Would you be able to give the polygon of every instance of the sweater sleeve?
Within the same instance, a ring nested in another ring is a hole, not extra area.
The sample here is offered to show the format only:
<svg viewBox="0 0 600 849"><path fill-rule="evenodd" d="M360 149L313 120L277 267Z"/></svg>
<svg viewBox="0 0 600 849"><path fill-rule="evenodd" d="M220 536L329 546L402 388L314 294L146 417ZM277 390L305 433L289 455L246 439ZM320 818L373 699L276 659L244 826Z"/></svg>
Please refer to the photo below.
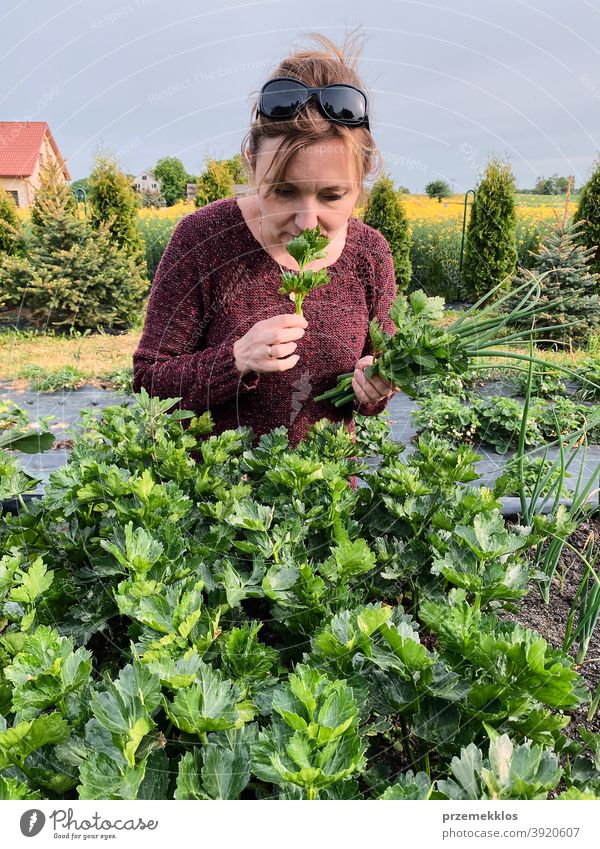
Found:
<svg viewBox="0 0 600 849"><path fill-rule="evenodd" d="M374 285L368 287L369 319L377 318L383 330L391 337L395 332L396 327L389 317L389 311L397 293L397 288L392 253L386 240L381 236L381 249L374 276ZM362 404L356 398L352 402L352 408L354 412L364 416L374 416L380 414L386 408L391 396L374 403ZM373 355L373 348L371 343L370 334L368 336L361 356Z"/></svg>
<svg viewBox="0 0 600 849"><path fill-rule="evenodd" d="M157 267L148 301L142 336L133 357L133 391L138 393L143 386L149 395L163 398L180 397L177 407L199 413L256 388L260 378L259 374L251 372L242 377L235 365L233 346L236 339L232 337L222 344L203 348L199 332L205 312L202 294L202 273L198 258L200 235L193 214L179 221Z"/></svg>

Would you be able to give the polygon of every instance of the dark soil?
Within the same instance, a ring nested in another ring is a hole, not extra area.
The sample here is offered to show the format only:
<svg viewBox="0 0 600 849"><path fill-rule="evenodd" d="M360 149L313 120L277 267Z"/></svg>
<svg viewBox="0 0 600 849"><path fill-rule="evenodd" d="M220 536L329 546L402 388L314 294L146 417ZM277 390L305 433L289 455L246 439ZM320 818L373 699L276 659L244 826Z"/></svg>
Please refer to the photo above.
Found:
<svg viewBox="0 0 600 849"><path fill-rule="evenodd" d="M545 604L535 582L531 586L529 593L518 604L518 611L513 614L502 612L501 616L538 631L554 648L562 648L566 626L573 600L583 578L584 568L578 556L565 546L552 581L549 605ZM593 634L583 663L575 667L585 681L593 697L600 683L600 620ZM575 549L583 554L587 546L591 533L595 534L596 546L600 540L600 516L596 515L588 518L567 540ZM582 725L591 732L600 733L600 708L591 721L587 719L589 704L569 712L572 720L563 732L574 740L578 738L577 727ZM570 650L571 656L575 657L580 644L575 643ZM578 623L576 614L573 628Z"/></svg>

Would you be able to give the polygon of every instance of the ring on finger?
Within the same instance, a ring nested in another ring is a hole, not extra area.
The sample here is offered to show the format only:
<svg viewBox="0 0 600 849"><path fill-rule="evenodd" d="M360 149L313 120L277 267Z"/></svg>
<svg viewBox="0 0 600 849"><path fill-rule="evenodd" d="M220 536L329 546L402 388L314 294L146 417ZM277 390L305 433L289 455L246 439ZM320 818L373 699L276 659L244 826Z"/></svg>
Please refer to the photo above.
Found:
<svg viewBox="0 0 600 849"><path fill-rule="evenodd" d="M269 358L273 358L272 349L272 345L267 345L267 353Z"/></svg>

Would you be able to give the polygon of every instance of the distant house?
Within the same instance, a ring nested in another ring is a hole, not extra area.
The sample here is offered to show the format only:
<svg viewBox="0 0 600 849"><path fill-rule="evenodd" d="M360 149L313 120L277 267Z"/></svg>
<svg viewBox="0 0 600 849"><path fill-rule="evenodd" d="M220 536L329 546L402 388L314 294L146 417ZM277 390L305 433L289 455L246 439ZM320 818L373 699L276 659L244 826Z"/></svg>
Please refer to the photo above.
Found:
<svg viewBox="0 0 600 849"><path fill-rule="evenodd" d="M133 183L134 189L141 192L143 190L156 191L160 191L160 184L151 170L146 170L134 178Z"/></svg>
<svg viewBox="0 0 600 849"><path fill-rule="evenodd" d="M63 179L70 182L71 176L46 121L16 122L0 122L0 186L12 194L18 207L28 207L33 203L40 181L40 168L42 164L47 164L52 160L61 162Z"/></svg>

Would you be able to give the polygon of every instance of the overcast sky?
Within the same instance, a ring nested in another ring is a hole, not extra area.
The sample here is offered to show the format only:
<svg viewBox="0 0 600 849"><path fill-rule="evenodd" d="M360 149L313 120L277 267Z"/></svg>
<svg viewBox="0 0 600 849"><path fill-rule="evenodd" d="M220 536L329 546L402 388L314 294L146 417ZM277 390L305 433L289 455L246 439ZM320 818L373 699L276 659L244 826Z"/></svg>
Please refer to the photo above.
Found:
<svg viewBox="0 0 600 849"><path fill-rule="evenodd" d="M411 0L155 0L0 0L0 120L47 120L74 180L88 174L99 146L113 150L126 172L139 173L164 156L178 156L191 173L199 173L208 154L220 159L237 153L250 121L252 96L286 52L305 43L302 33L317 30L340 44L345 31L359 26L366 35L359 71L372 93L371 127L393 181L419 193L431 179L444 178L460 192L474 185L491 152L509 156L519 187L532 186L538 175L572 174L580 186L600 151L600 0L440 0L436 3Z"/></svg>

